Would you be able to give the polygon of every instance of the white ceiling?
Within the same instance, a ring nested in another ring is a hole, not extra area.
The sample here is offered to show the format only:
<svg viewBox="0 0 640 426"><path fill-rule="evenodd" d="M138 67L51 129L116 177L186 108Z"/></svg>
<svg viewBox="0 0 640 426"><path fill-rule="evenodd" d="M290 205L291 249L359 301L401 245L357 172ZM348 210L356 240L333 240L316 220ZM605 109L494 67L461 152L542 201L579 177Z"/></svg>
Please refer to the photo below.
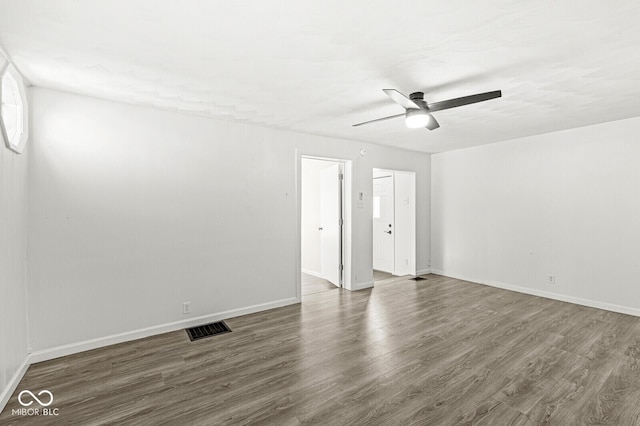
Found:
<svg viewBox="0 0 640 426"><path fill-rule="evenodd" d="M27 79L34 85L130 103L172 109L303 132L388 145L426 152L438 152L640 115L640 4L639 0L471 1L423 0L381 1L327 0L323 1L103 0L0 0L0 43ZM351 124L404 112L381 91L392 87L404 93L423 90L428 103L501 88L503 98L434 113L442 128L432 131L406 128L401 118L355 128Z"/></svg>

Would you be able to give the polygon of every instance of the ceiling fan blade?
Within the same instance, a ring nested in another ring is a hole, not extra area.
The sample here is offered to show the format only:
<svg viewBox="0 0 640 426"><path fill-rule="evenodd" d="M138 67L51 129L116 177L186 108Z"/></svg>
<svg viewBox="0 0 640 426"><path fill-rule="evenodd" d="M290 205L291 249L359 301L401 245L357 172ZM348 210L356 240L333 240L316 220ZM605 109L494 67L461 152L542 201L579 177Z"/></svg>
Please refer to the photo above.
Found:
<svg viewBox="0 0 640 426"><path fill-rule="evenodd" d="M419 106L410 99L405 96L401 93L394 89L383 89L384 92L394 101L406 109L420 109L421 107Z"/></svg>
<svg viewBox="0 0 640 426"><path fill-rule="evenodd" d="M355 127L367 124L386 120L405 116L405 112L401 114L395 115L387 117L377 119L364 122L352 125L352 127Z"/></svg>
<svg viewBox="0 0 640 426"><path fill-rule="evenodd" d="M457 107L467 105L492 99L501 97L501 91L500 90L496 91L488 92L452 99L428 104L428 108L430 112L440 111Z"/></svg>
<svg viewBox="0 0 640 426"><path fill-rule="evenodd" d="M429 114L429 121L427 125L425 127L430 130L434 130L440 127L439 123L437 121L433 115Z"/></svg>

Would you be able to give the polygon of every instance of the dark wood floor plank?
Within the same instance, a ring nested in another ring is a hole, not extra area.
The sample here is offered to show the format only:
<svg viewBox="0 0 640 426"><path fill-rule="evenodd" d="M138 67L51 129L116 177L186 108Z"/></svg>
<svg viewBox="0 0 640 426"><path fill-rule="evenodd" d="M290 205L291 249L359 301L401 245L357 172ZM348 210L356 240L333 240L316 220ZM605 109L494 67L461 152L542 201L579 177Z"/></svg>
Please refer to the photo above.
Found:
<svg viewBox="0 0 640 426"><path fill-rule="evenodd" d="M507 291L431 274L424 282L380 274L375 288L352 293L316 282L304 292L303 303L226 320L233 332L191 343L183 330L67 356L31 366L0 417L0 425L24 424L99 425L103 424L204 425L218 424L331 425L503 425L640 424L640 318ZM60 416L46 419L12 416L11 410L18 408L17 393L23 389L52 390Z"/></svg>
<svg viewBox="0 0 640 426"><path fill-rule="evenodd" d="M324 279L307 274L302 273L302 291L301 293L303 297L309 295L322 292L333 290L337 290L336 286L330 282Z"/></svg>

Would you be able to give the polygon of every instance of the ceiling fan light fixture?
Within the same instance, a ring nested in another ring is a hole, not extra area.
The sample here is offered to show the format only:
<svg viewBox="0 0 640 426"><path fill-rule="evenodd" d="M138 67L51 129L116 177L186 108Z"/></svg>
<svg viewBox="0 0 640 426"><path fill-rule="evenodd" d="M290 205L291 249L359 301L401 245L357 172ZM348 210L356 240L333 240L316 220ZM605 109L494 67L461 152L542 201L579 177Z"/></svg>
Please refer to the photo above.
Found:
<svg viewBox="0 0 640 426"><path fill-rule="evenodd" d="M429 122L429 117L428 112L422 109L407 109L406 114L405 123L408 128L424 128Z"/></svg>

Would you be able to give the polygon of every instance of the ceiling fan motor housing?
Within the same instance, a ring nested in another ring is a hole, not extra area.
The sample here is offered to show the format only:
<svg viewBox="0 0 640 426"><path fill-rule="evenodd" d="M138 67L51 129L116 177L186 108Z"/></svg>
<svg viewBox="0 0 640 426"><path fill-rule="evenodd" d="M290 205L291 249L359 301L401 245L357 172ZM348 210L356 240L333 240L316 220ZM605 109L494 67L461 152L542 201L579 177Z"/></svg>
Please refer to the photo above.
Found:
<svg viewBox="0 0 640 426"><path fill-rule="evenodd" d="M414 101L418 100L422 101L424 98L424 93L422 92L415 92L410 94L410 100Z"/></svg>
<svg viewBox="0 0 640 426"><path fill-rule="evenodd" d="M424 110L428 110L429 109L426 102L424 100L424 93L422 92L415 92L410 94L410 100L412 101L422 109Z"/></svg>

